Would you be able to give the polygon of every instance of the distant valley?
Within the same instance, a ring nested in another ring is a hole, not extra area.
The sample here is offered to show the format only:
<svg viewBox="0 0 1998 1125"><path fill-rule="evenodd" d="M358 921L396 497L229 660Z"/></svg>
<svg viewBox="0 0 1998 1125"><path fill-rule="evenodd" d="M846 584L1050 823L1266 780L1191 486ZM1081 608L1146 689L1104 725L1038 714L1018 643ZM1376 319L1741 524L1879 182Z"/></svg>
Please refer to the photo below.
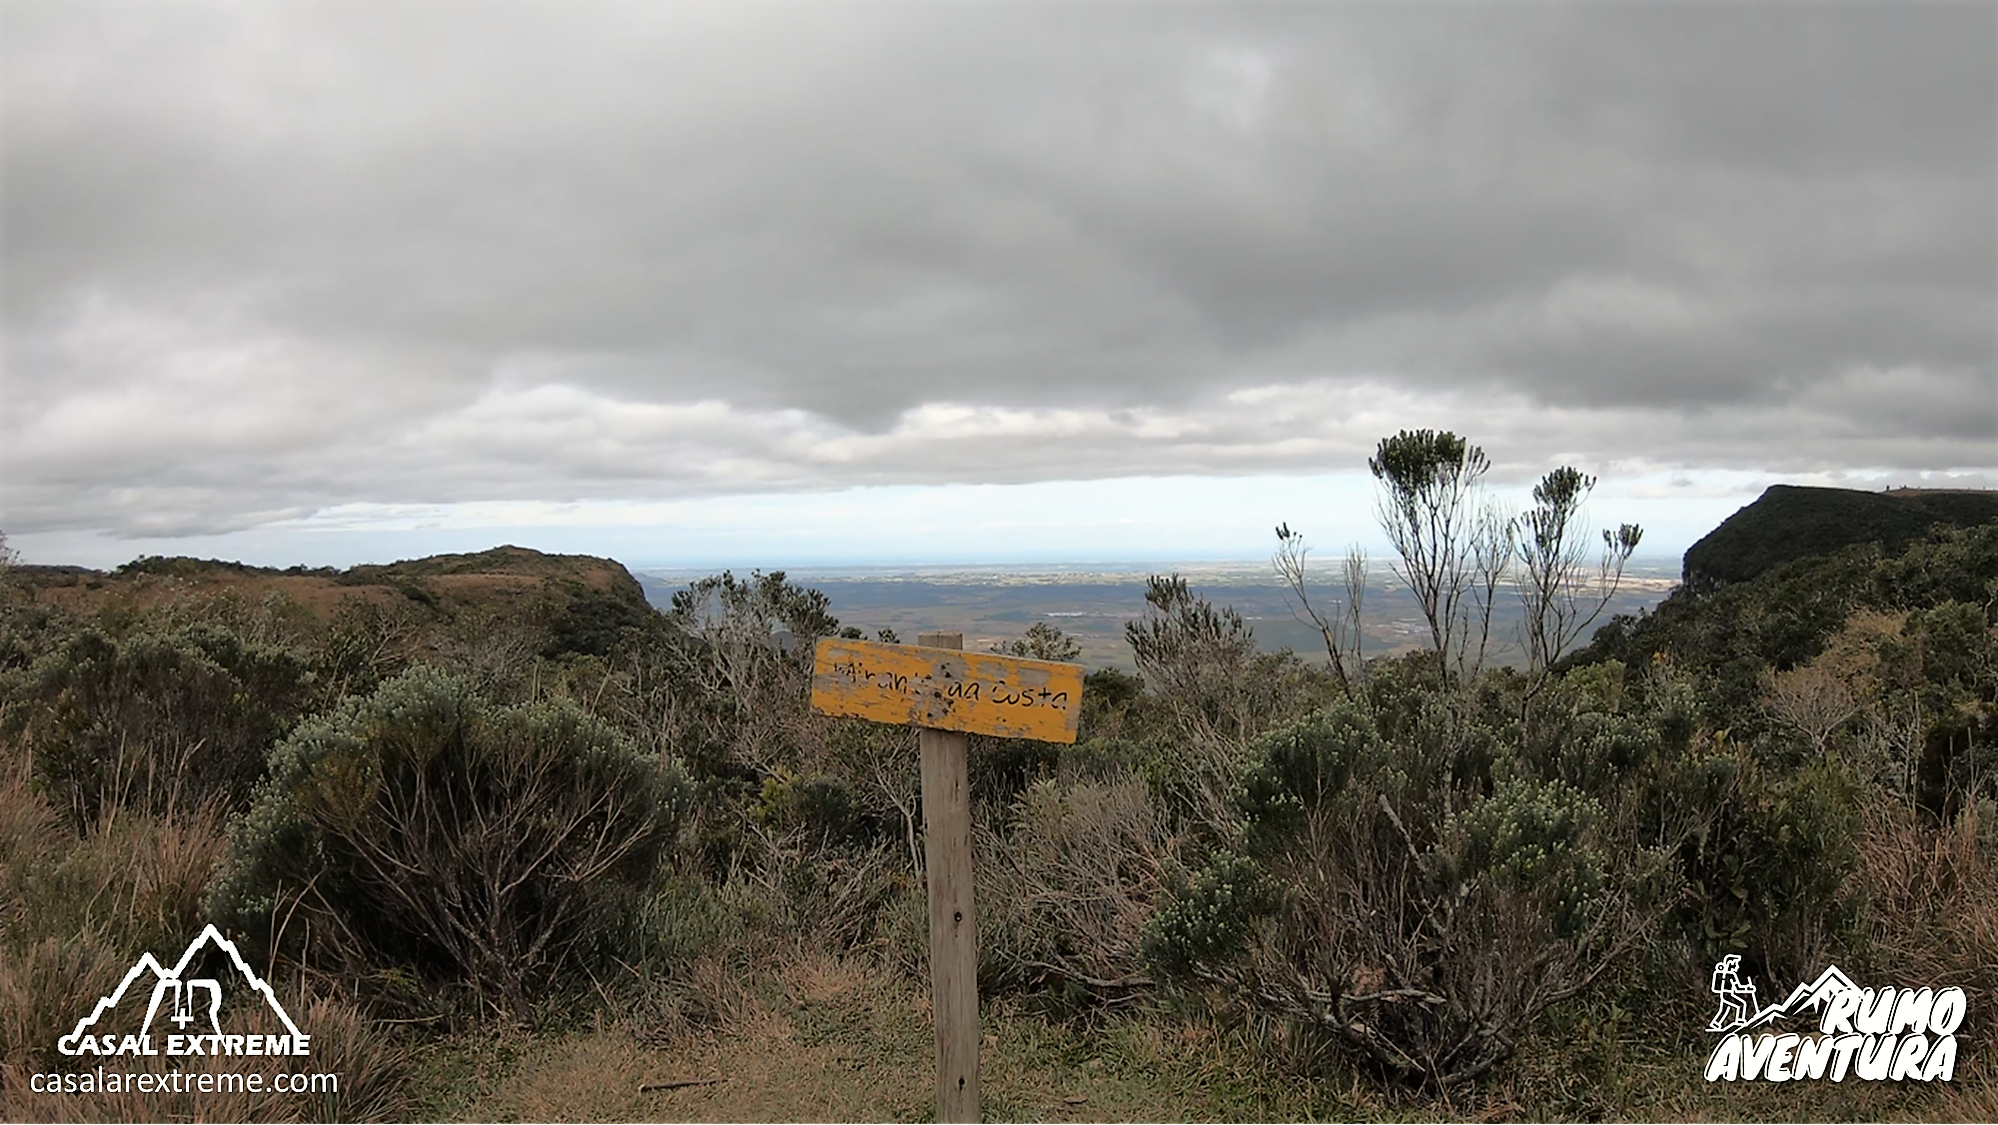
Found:
<svg viewBox="0 0 1998 1125"><path fill-rule="evenodd" d="M1085 666L1134 670L1133 656L1124 636L1124 623L1145 616L1145 581L1149 575L1179 573L1216 606L1232 606L1253 628L1259 645L1323 658L1323 644L1316 630L1293 613L1293 598L1278 582L1268 562L1027 564L956 567L801 568L785 572L790 580L825 592L841 625L859 627L869 638L886 627L908 644L926 630L963 631L967 649L986 650L1022 636L1033 623L1046 621L1077 639ZM1375 560L1363 607L1368 655L1391 654L1426 645L1426 626L1412 597L1383 561ZM1633 560L1617 595L1599 620L1656 606L1679 583L1680 561L1672 556ZM663 610L674 592L711 571L632 568L650 601ZM1492 662L1503 664L1521 659L1513 634L1519 617L1517 599L1504 590L1494 616ZM1335 567L1314 571L1313 606L1330 614L1341 594Z"/></svg>

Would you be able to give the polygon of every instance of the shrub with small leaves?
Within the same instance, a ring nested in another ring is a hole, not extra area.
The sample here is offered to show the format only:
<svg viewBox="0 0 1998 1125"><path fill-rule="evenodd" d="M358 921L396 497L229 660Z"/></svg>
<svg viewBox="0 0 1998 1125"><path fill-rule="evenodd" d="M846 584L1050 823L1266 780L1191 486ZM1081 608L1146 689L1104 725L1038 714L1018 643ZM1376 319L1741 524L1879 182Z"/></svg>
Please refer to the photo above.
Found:
<svg viewBox="0 0 1998 1125"><path fill-rule="evenodd" d="M1393 770L1388 753L1370 718L1354 704L1343 701L1260 737L1249 747L1251 764L1236 798L1246 824L1246 836L1252 851L1261 856L1283 851L1297 842L1297 831L1307 813L1345 796L1355 779L1365 779L1390 791L1398 790L1402 780Z"/></svg>
<svg viewBox="0 0 1998 1125"><path fill-rule="evenodd" d="M1481 790L1489 785L1495 766L1518 742L1477 700L1464 693L1439 689L1433 653L1417 653L1375 662L1371 667L1368 697L1372 721L1382 740L1393 747L1393 762L1415 792L1441 795L1444 791Z"/></svg>
<svg viewBox="0 0 1998 1125"><path fill-rule="evenodd" d="M870 843L892 835L887 824L869 812L849 784L839 776L824 773L804 778L781 766L763 781L757 797L748 807L748 815L753 823L771 828L801 830L813 843L823 846L845 843Z"/></svg>
<svg viewBox="0 0 1998 1125"><path fill-rule="evenodd" d="M1395 734L1387 735L1372 715L1343 703L1255 740L1237 797L1242 853L1223 852L1153 918L1146 953L1162 977L1326 1033L1370 1065L1403 1080L1448 1087L1473 1080L1503 1059L1543 1010L1576 994L1643 931L1629 909L1631 873L1605 864L1604 812L1597 800L1565 782L1518 775L1511 763L1494 763L1492 728L1448 699L1423 699L1390 671L1379 677ZM1493 764L1511 774L1492 784Z"/></svg>
<svg viewBox="0 0 1998 1125"><path fill-rule="evenodd" d="M1455 882L1487 874L1505 880L1514 888L1535 894L1550 906L1558 935L1569 936L1583 930L1604 884L1603 862L1590 839L1603 818L1600 804L1563 781L1543 782L1522 779L1504 783L1489 797L1450 819L1445 831L1445 849L1439 849L1440 868Z"/></svg>
<svg viewBox="0 0 1998 1125"><path fill-rule="evenodd" d="M1765 769L1747 749L1728 740L1722 731L1662 772L1652 815L1661 824L1687 824L1677 849L1678 866L1692 892L1678 912L1688 934L1711 953L1744 952L1754 964L1786 977L1806 974L1824 935L1838 931L1840 915L1852 906L1844 888L1857 860L1860 795L1841 761L1818 760L1787 776Z"/></svg>
<svg viewBox="0 0 1998 1125"><path fill-rule="evenodd" d="M162 813L212 803L234 810L246 802L261 773L270 744L292 726L310 691L311 674L302 660L287 650L245 642L229 630L195 624L172 632L149 632L118 639L96 629L81 629L58 650L6 678L6 695L35 704L9 712L6 722L29 736L38 781L79 827L123 807Z"/></svg>
<svg viewBox="0 0 1998 1125"><path fill-rule="evenodd" d="M306 723L272 753L269 777L248 813L231 828L231 855L208 890L203 909L214 921L274 943L313 934L311 954L338 969L409 968L430 979L464 981L522 1011L538 987L600 951L626 927L688 803L690 786L675 762L635 751L620 733L565 701L496 709L448 674L419 665L363 698L348 698L331 717Z"/></svg>
<svg viewBox="0 0 1998 1125"><path fill-rule="evenodd" d="M1185 978L1196 975L1202 968L1232 961L1243 952L1254 920L1276 909L1277 894L1258 865L1242 856L1224 850L1216 855L1179 890L1170 903L1158 911L1146 927L1141 944L1144 958L1161 976Z"/></svg>

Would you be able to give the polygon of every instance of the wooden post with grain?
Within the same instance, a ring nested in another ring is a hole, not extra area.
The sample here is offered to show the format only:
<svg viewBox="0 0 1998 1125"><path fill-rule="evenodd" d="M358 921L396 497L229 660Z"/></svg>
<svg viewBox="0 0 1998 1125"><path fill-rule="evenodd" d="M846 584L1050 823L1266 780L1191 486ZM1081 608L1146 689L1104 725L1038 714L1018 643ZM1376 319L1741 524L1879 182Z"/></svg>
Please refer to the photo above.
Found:
<svg viewBox="0 0 1998 1125"><path fill-rule="evenodd" d="M978 1084L980 1044L977 985L977 942L966 733L923 727L919 735L930 935L933 1016L937 1063L937 1120L945 1122L975 1122L980 1120ZM961 633L924 633L917 638L921 646L962 650Z"/></svg>
<svg viewBox="0 0 1998 1125"><path fill-rule="evenodd" d="M938 1121L973 1122L979 1120L979 1045L976 922L966 733L1074 743L1079 722L1083 670L1077 665L962 652L962 633L922 633L916 646L824 637L815 652L812 706L823 713L918 725L931 944L932 1004L937 1060L936 1101Z"/></svg>

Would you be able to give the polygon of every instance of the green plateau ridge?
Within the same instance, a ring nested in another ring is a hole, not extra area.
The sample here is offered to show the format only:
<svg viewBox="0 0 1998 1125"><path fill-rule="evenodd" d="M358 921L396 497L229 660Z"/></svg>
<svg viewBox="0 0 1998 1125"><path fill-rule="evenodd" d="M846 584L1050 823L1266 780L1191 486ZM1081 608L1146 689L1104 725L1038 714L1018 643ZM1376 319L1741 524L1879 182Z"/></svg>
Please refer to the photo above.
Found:
<svg viewBox="0 0 1998 1125"><path fill-rule="evenodd" d="M1694 593L1752 579L1786 562L1832 554L1849 545L1878 542L1889 556L1924 537L1935 524L1969 528L1998 518L1998 492L1987 490L1941 490L1897 489L1879 493L1845 489L1780 484L1770 486L1758 499L1735 513L1688 549L1684 556L1682 582Z"/></svg>

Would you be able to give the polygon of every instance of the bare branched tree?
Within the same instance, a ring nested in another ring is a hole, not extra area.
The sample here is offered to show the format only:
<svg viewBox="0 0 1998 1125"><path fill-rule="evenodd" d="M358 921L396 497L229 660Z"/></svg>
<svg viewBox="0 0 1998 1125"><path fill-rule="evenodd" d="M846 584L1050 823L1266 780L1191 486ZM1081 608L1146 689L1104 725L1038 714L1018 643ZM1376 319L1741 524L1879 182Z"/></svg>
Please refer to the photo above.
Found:
<svg viewBox="0 0 1998 1125"><path fill-rule="evenodd" d="M1620 587L1625 565L1642 537L1641 527L1624 523L1615 533L1602 532L1603 549L1593 576L1587 572L1588 530L1581 508L1597 480L1573 468L1564 466L1550 472L1533 488L1533 506L1521 517L1515 549L1520 568L1519 592L1525 613L1521 629L1531 671L1544 674L1604 611Z"/></svg>
<svg viewBox="0 0 1998 1125"><path fill-rule="evenodd" d="M1602 552L1592 575L1587 571L1588 527L1581 508L1597 480L1575 469L1564 465L1548 473L1532 490L1533 504L1517 522L1518 532L1513 547L1519 565L1518 590L1524 614L1519 629L1527 657L1530 682L1520 703L1521 735L1524 739L1533 702L1549 682L1552 667L1598 618L1618 591L1626 564L1643 535L1638 525L1622 524L1615 533L1602 531Z"/></svg>
<svg viewBox="0 0 1998 1125"><path fill-rule="evenodd" d="M1472 523L1471 538L1471 596L1465 611L1465 635L1458 670L1469 679L1482 667L1490 648L1493 616L1499 587L1507 579L1518 523L1497 504L1489 502L1480 506Z"/></svg>
<svg viewBox="0 0 1998 1125"><path fill-rule="evenodd" d="M1378 520L1400 558L1393 571L1408 584L1426 620L1445 684L1474 677L1482 662L1489 634L1492 596L1506 569L1505 550L1510 544L1510 523L1487 502L1481 484L1491 465L1484 451L1452 432L1425 430L1403 432L1382 440L1367 466L1386 490L1378 509Z"/></svg>
<svg viewBox="0 0 1998 1125"><path fill-rule="evenodd" d="M1762 702L1771 715L1805 736L1819 753L1829 752L1832 735L1860 713L1865 701L1853 688L1850 679L1833 668L1816 662L1780 672L1765 669L1762 676Z"/></svg>
<svg viewBox="0 0 1998 1125"><path fill-rule="evenodd" d="M1330 617L1311 604L1306 571L1306 558L1309 552L1302 533L1289 528L1287 522L1275 529L1280 544L1272 562L1294 600L1292 607L1293 617L1319 630L1335 674L1346 697L1353 698L1364 683L1366 673L1363 650L1362 614L1368 567L1366 552L1356 544L1349 549L1342 566L1346 598L1335 605Z"/></svg>
<svg viewBox="0 0 1998 1125"><path fill-rule="evenodd" d="M1364 635L1362 629L1365 597L1370 576L1369 558L1364 548L1353 543L1342 562L1342 577L1345 596L1344 607L1347 625L1355 647L1356 665L1354 670L1360 686L1365 686L1367 673L1364 657Z"/></svg>

